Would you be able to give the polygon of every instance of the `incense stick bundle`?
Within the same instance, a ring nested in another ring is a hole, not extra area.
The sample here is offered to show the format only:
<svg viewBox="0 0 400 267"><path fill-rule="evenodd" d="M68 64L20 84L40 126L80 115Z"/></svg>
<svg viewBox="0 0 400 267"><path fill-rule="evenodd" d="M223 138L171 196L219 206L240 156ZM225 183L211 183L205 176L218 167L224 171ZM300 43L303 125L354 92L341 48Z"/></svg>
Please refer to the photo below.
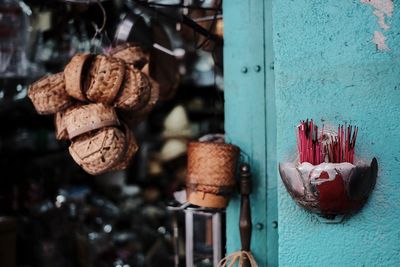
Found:
<svg viewBox="0 0 400 267"><path fill-rule="evenodd" d="M318 127L314 123L312 119L311 121L305 120L307 121L302 121L298 127L298 134L297 139L298 143L298 147L300 158L300 162L308 162L312 164L317 165L323 162L324 158L323 151L323 147L319 137Z"/></svg>
<svg viewBox="0 0 400 267"><path fill-rule="evenodd" d="M307 120L300 122L297 131L297 146L300 159L300 163L308 162L314 165L317 165L326 161L328 162L335 163L347 162L352 163L354 162L354 155L355 147L358 131L358 127L339 125L337 133L330 136L329 141L323 144L322 140L325 135L323 126L321 133L318 130L318 126L315 125L313 120Z"/></svg>

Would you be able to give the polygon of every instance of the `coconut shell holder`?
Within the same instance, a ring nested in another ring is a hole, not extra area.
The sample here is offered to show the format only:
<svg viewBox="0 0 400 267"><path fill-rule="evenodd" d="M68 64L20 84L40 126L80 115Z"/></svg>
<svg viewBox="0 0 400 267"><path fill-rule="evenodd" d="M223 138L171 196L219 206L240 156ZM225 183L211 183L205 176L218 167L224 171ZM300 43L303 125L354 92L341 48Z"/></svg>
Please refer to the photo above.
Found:
<svg viewBox="0 0 400 267"><path fill-rule="evenodd" d="M296 163L290 162L279 164L279 172L283 183L287 191L292 198L299 206L312 213L318 215L318 219L322 222L329 223L340 223L344 218L360 211L367 201L369 196L372 192L376 183L378 168L377 158L373 158L369 164L361 161L354 163L354 146L357 135L358 128L354 128L353 135L351 125L343 130L343 126L339 126L338 132L330 136L331 143L327 144L319 143L319 138L326 138L326 134L322 133L318 138L318 130L311 124L303 121L299 127L303 127L310 133L314 132L308 140L302 141L302 137L298 138L298 145L300 156L300 162ZM304 157L303 146L308 146L307 151L314 151L319 144L325 147L310 157ZM320 153L320 160L314 161L319 158L318 153ZM299 128L300 136L302 130Z"/></svg>
<svg viewBox="0 0 400 267"><path fill-rule="evenodd" d="M54 114L56 135L57 140L71 140L69 151L74 160L89 174L96 175L115 170L122 170L127 167L138 149L137 143L131 128L145 119L157 102L159 97L159 91L158 84L142 71L142 67L147 63L146 53L142 51L140 47L131 45L125 45L114 48L108 55L96 55L85 53L77 53L66 66L64 72L44 77L30 86L28 94L38 114Z"/></svg>

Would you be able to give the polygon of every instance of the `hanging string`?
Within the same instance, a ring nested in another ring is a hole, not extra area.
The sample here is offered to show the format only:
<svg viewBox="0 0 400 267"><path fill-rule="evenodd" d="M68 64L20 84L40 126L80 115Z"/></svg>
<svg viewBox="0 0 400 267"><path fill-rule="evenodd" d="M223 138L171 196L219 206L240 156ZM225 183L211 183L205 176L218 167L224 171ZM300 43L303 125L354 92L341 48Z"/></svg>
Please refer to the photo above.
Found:
<svg viewBox="0 0 400 267"><path fill-rule="evenodd" d="M99 30L100 34L104 29L106 24L107 19L107 15L105 9L100 0L96 0L96 2L100 8L102 12L103 16L103 21L102 25Z"/></svg>
<svg viewBox="0 0 400 267"><path fill-rule="evenodd" d="M224 258L219 262L218 267L233 267L237 262L239 267L243 267L245 259L246 259L250 262L250 266L253 267L258 267L258 265L254 257L251 252L247 251L238 251L229 255Z"/></svg>
<svg viewBox="0 0 400 267"><path fill-rule="evenodd" d="M103 40L103 34L102 34L106 25L107 20L107 16L106 11L100 0L96 0L97 5L98 5L101 10L103 18L102 24L101 27L97 27L99 26L93 22L92 21L93 28L94 26L95 32L93 37L91 40L91 42L92 46L94 42L99 35L101 44ZM97 50L96 46L94 49ZM92 52L96 52L98 51L94 51Z"/></svg>

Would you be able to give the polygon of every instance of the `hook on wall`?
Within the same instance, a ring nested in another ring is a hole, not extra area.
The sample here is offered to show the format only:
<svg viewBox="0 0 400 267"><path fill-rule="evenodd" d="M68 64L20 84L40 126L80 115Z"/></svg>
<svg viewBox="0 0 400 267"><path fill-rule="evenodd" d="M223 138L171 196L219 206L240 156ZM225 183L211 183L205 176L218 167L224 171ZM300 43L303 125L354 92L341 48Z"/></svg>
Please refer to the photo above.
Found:
<svg viewBox="0 0 400 267"><path fill-rule="evenodd" d="M96 0L97 5L98 5L101 10L103 17L103 19L102 24L100 28L98 28L97 24L96 27L96 34L98 33L102 33L103 29L104 30L107 20L107 15L105 9L100 0Z"/></svg>

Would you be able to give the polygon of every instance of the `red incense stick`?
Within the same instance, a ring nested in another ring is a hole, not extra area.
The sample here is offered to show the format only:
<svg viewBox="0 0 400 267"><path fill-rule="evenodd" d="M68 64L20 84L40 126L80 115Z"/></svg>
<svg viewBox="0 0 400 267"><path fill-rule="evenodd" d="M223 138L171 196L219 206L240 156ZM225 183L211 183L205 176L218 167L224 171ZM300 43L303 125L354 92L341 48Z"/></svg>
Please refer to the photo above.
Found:
<svg viewBox="0 0 400 267"><path fill-rule="evenodd" d="M327 158L328 162L337 163L346 162L353 163L355 146L358 132L358 127L354 127L350 125L347 126L339 125L336 135L330 136L330 140L327 144L322 143L322 138L324 135L324 125L320 134L313 120L308 121L308 119L300 122L297 131L297 146L299 154L300 162L308 162L312 164L317 165L324 162Z"/></svg>

